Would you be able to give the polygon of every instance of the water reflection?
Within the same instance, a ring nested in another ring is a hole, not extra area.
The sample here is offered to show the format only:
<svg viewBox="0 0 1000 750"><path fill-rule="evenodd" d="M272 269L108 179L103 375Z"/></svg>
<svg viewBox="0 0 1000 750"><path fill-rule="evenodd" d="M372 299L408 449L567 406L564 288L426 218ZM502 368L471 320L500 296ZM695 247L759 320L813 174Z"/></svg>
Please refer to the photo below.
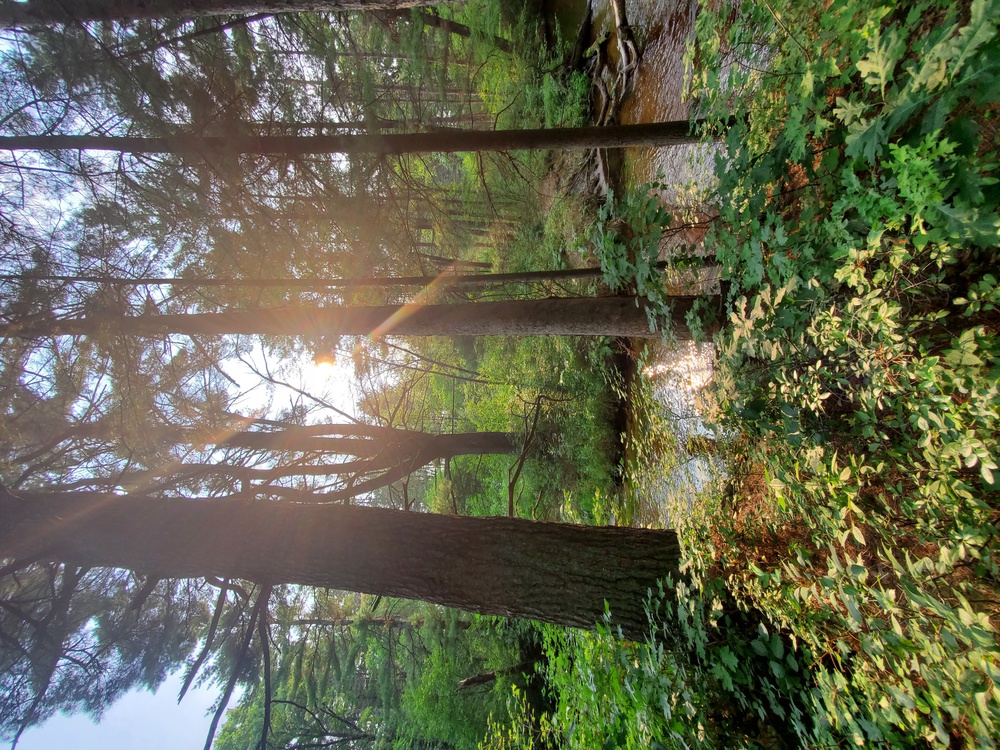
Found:
<svg viewBox="0 0 1000 750"><path fill-rule="evenodd" d="M682 342L672 348L657 343L648 349L641 374L651 392L661 429L671 433L656 461L632 464L631 492L636 510L636 523L648 526L669 526L678 513L686 513L709 484L720 475L714 452L715 436L703 420L705 412L704 396L712 382L714 349L711 345ZM639 435L631 435L634 440L645 439Z"/></svg>
<svg viewBox="0 0 1000 750"><path fill-rule="evenodd" d="M686 46L693 32L697 0L669 0L653 3L636 0L626 0L625 7L628 21L634 32L641 51L641 60L617 119L621 124L689 119L691 104L685 100L685 74L684 57ZM681 193L680 186L706 181L711 174L711 154L703 147L691 146L666 149L628 149L624 178L625 185L639 185L656 180L659 175L665 176L669 189L663 193L666 202L675 202ZM615 32L614 14L610 0L593 0L595 38L606 32L613 36ZM608 47L613 60L617 49L613 38Z"/></svg>

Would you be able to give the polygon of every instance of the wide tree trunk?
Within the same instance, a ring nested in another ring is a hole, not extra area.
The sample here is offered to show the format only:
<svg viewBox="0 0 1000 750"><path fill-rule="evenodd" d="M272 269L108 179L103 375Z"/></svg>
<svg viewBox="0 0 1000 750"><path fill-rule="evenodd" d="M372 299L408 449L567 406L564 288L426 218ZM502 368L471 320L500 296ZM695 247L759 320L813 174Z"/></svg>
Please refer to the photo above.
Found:
<svg viewBox="0 0 1000 750"><path fill-rule="evenodd" d="M693 129L694 122L680 121L595 127L510 130L443 130L425 133L352 135L336 134L306 136L254 135L205 136L178 134L161 137L80 135L0 136L0 150L20 151L33 150L84 150L139 154L170 153L211 156L224 153L269 154L295 157L323 153L402 155L413 153L615 148L636 147L658 147L696 143L701 139Z"/></svg>
<svg viewBox="0 0 1000 750"><path fill-rule="evenodd" d="M159 18L191 18L217 15L302 12L337 12L351 10L390 10L438 4L449 0L30 0L24 3L13 0L0 0L0 27L6 28L64 24L91 21L128 21Z"/></svg>
<svg viewBox="0 0 1000 750"><path fill-rule="evenodd" d="M96 314L86 317L12 323L0 326L0 335L27 338L60 335L92 335L104 333L157 337L167 334L196 335L246 334L319 336L392 334L406 336L467 335L584 335L657 338L661 335L650 330L645 306L633 298L610 297L606 298L565 298L437 305L410 304L397 306L312 308L296 307L215 313L148 315L129 317ZM673 297L671 331L679 341L692 338L685 319L697 296Z"/></svg>
<svg viewBox="0 0 1000 750"><path fill-rule="evenodd" d="M215 577L252 580L264 585L299 584L427 601L482 614L535 619L567 626L589 628L602 619L607 601L613 621L628 638L642 638L647 631L644 601L661 578L678 573L679 547L674 531L542 523L518 519L445 516L365 507L229 500L152 498L94 493L65 493L16 497L0 487L0 558L122 568L161 578Z"/></svg>

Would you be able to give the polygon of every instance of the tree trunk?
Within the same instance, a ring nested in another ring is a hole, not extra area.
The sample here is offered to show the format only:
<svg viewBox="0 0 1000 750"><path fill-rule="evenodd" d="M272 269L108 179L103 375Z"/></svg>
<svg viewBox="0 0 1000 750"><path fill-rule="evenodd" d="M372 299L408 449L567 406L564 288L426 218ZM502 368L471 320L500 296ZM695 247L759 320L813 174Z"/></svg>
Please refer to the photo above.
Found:
<svg viewBox="0 0 1000 750"><path fill-rule="evenodd" d="M87 150L138 154L171 153L212 156L222 153L269 154L295 158L310 154L330 153L399 155L417 153L463 152L644 147L659 147L696 143L701 139L696 130L699 122L680 121L595 127L510 130L443 130L425 133L355 135L351 134L333 134L306 136L253 135L205 136L178 134L161 137L77 135L0 136L0 150L27 151Z"/></svg>
<svg viewBox="0 0 1000 750"><path fill-rule="evenodd" d="M220 448L235 447L258 451L317 452L329 455L354 456L360 460L318 465L294 464L263 469L220 463L170 464L164 467L122 473L114 476L81 479L52 489L74 489L83 487L122 488L135 492L176 488L184 482L203 480L212 476L226 476L243 483L242 492L257 491L310 502L344 501L393 483L434 461L465 455L509 454L516 451L514 440L508 433L490 432L435 434L367 425L321 425L292 426L282 430L238 432L214 443ZM303 490L272 485L273 480L295 476L332 476L351 477L341 489L313 494ZM179 428L151 426L145 435L166 443L205 438ZM92 437L99 433L93 425L80 425L79 433ZM49 449L72 436L71 430L46 444ZM104 436L114 437L115 424L107 424ZM328 437L324 433L355 435L361 437ZM358 481L359 476L381 473Z"/></svg>
<svg viewBox="0 0 1000 750"><path fill-rule="evenodd" d="M474 455L508 453L514 450L510 435L502 432L486 432L439 434L398 430L384 428L384 434L372 434L370 438L344 438L313 435L298 431L294 427L287 431L251 431L237 433L219 442L219 447L241 447L256 450L305 452L312 451L366 458L387 455L427 455L435 458L449 458L458 455Z"/></svg>
<svg viewBox="0 0 1000 750"><path fill-rule="evenodd" d="M464 690L468 688L493 682L500 676L505 676L513 674L526 673L528 669L541 661L545 657L539 656L538 657L499 669L488 671L462 679L457 685L457 690Z"/></svg>
<svg viewBox="0 0 1000 750"><path fill-rule="evenodd" d="M566 626L590 628L602 619L607 601L614 622L628 638L640 639L648 632L644 603L659 579L678 573L679 547L674 531L543 523L517 519L444 516L364 507L203 499L168 499L93 493L51 494L17 497L0 488L0 558L121 568L161 578L198 578L206 576L252 580L264 585L297 584L421 600L483 614L535 619Z"/></svg>
<svg viewBox="0 0 1000 750"><path fill-rule="evenodd" d="M289 624L295 626L309 626L339 628L347 628L355 626L382 628L390 630L410 630L423 628L425 624L424 620L420 618L414 620L391 617L369 617L330 619L332 618L303 618L292 620ZM459 620L452 625L458 630L467 630L472 626L472 622L467 620ZM448 624L443 621L439 624L442 630L447 628Z"/></svg>
<svg viewBox="0 0 1000 750"><path fill-rule="evenodd" d="M275 430L238 431L224 430L221 435L178 426L150 424L143 430L142 437L163 443L213 444L220 448L245 448L258 451L272 451L321 452L365 458L379 457L383 459L376 468L384 468L383 463L388 460L398 461L402 455L411 460L416 456L428 456L427 460L444 459L460 455L476 455L509 453L515 450L511 435L499 432L450 433L438 434L366 424L321 424L307 425L286 424ZM13 460L20 463L31 461L68 440L87 438L109 440L136 437L122 435L116 420L106 419L72 426L54 436L39 447ZM289 468L289 475L337 473L337 465L312 467L297 464ZM178 464L171 471L204 471L214 465ZM249 480L255 471L244 467L226 467L220 464L219 471L240 470ZM277 469L260 469L262 475Z"/></svg>
<svg viewBox="0 0 1000 750"><path fill-rule="evenodd" d="M435 28L451 34L466 38L471 38L472 34L470 27L450 19L444 18L433 12L410 12L402 10L393 10L391 11L377 11L372 14L387 24L399 20L409 21L414 20L425 26ZM513 49L510 41L501 37L493 36L492 41L496 48L507 53L511 53Z"/></svg>
<svg viewBox="0 0 1000 750"><path fill-rule="evenodd" d="M0 326L0 336L28 338L62 335L92 335L103 333L156 337L168 334L193 335L247 334L320 336L359 335L381 336L391 334L404 336L471 335L568 335L659 338L661 334L650 330L645 306L633 298L611 297L607 298L564 298L436 305L409 304L396 306L307 308L299 307L208 313L126 316L96 314L88 317L12 323ZM679 341L692 338L684 318L698 297L677 296L672 301L671 332Z"/></svg>
<svg viewBox="0 0 1000 750"><path fill-rule="evenodd" d="M487 270L492 268L492 264L480 261L471 261L429 254L421 252L416 252L415 255L419 258L426 260L442 268L459 268L468 269L479 268ZM437 247L432 243L414 243L414 247Z"/></svg>
<svg viewBox="0 0 1000 750"><path fill-rule="evenodd" d="M257 482L268 482L291 477L320 476L332 476L344 473L344 464L305 465L298 463L268 469L218 463L182 463L158 469L139 470L107 476L93 476L44 487L46 491L66 491L87 488L109 489L113 487L120 487L130 491L148 491L151 486L177 486L186 481L197 481L212 477L224 476L247 485Z"/></svg>
<svg viewBox="0 0 1000 750"><path fill-rule="evenodd" d="M51 281L69 283L93 283L116 287L127 287L149 285L174 286L180 288L219 287L275 288L306 288L427 286L433 284L448 286L482 286L511 282L526 283L577 278L599 278L604 274L601 268L572 268L555 270L463 275L446 270L434 276L331 278L211 278L155 277L115 278L87 275L76 276L64 275L34 275L29 278L33 282ZM18 274L0 274L0 281L13 282L24 280L25 276ZM441 258L448 266L463 266L466 262ZM477 263L476 267L491 267L488 263ZM664 261L659 267L667 267Z"/></svg>
<svg viewBox="0 0 1000 750"><path fill-rule="evenodd" d="M447 33L471 39L472 31L468 26L440 16L433 12L417 12L416 19L424 25L442 30ZM492 36L491 41L497 49L507 53L513 53L513 48L510 40L496 36Z"/></svg>
<svg viewBox="0 0 1000 750"><path fill-rule="evenodd" d="M0 0L0 28L39 26L92 21L129 21L160 18L192 18L217 15L301 12L337 12L351 10L391 10L437 4L448 0L30 0L26 2L11 0Z"/></svg>

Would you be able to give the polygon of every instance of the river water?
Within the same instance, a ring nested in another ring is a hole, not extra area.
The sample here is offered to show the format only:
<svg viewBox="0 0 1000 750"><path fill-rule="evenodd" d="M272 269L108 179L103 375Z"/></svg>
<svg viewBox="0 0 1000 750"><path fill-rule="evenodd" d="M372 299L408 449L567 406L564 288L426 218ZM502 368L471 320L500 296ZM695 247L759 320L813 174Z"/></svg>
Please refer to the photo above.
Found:
<svg viewBox="0 0 1000 750"><path fill-rule="evenodd" d="M696 0L625 0L624 6L628 23L632 29L640 52L640 61L616 120L622 124L687 120L692 114L692 105L685 97L685 50L693 30L697 4ZM627 149L623 177L624 185L637 186L662 178L668 189L663 196L670 204L679 196L671 191L689 184L702 183L711 174L710 163L706 170L705 148L693 147ZM610 0L591 0L593 9L593 31L595 39L606 31L610 35L609 55L615 63L618 57L615 16Z"/></svg>
<svg viewBox="0 0 1000 750"><path fill-rule="evenodd" d="M671 426L676 439L671 442L671 454L645 466L632 466L629 490L634 502L636 525L669 526L678 513L688 512L694 499L719 473L711 456L688 453L691 438L712 437L702 420L704 405L700 400L712 378L713 348L709 345L697 346L687 343L671 349L658 344L648 350L640 373L653 393L661 417ZM622 124L690 119L693 107L686 97L684 54L693 30L697 0L625 0L626 17L640 52L640 60L616 120ZM620 187L637 187L653 181L661 181L660 199L680 221L703 218L705 213L698 197L711 178L714 155L706 146L627 149L617 181ZM616 62L618 57L615 15L610 0L591 0L593 13L591 42L607 33L609 57ZM685 230L661 247L661 257L668 257L679 245L696 246L705 254L702 229ZM710 291L717 280L710 269L698 284L684 291ZM632 432L625 441L645 439L632 424Z"/></svg>

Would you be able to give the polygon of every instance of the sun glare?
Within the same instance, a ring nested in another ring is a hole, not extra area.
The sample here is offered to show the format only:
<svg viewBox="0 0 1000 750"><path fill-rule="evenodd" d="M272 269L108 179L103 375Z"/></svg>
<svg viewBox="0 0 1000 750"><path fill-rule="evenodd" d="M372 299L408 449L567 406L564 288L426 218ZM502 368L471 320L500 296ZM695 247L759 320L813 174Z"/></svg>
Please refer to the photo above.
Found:
<svg viewBox="0 0 1000 750"><path fill-rule="evenodd" d="M300 368L300 387L309 394L326 401L349 414L355 414L355 398L353 386L354 378L352 365L348 358L340 361L330 355L323 354L303 362Z"/></svg>
<svg viewBox="0 0 1000 750"><path fill-rule="evenodd" d="M334 357L327 355L317 355L312 361L311 366L317 375L332 377L334 373L338 371L338 365Z"/></svg>
<svg viewBox="0 0 1000 750"><path fill-rule="evenodd" d="M698 347L694 345L688 345L671 352L666 352L659 361L646 366L642 371L647 378L660 379L667 377L672 378L677 386L698 390L711 382L713 374L712 362L710 351L707 347Z"/></svg>

